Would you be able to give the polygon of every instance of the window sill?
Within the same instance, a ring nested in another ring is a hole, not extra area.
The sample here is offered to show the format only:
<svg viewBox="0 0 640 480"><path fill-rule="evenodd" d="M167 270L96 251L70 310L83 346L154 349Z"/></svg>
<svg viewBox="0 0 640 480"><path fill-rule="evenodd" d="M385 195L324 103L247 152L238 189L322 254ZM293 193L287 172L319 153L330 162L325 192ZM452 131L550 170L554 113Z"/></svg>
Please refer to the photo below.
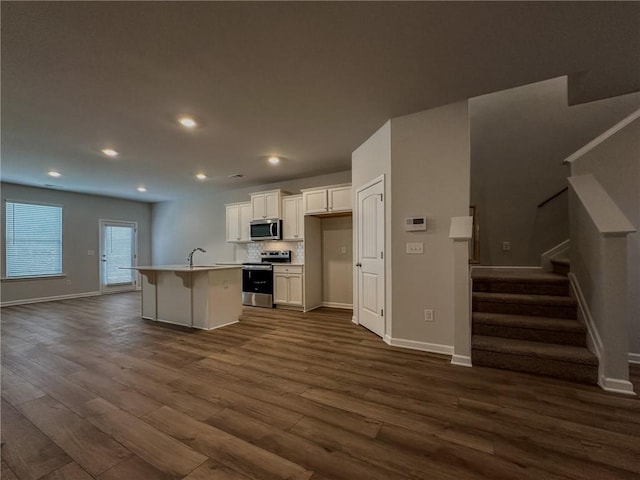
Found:
<svg viewBox="0 0 640 480"><path fill-rule="evenodd" d="M36 280L40 280L57 279L64 278L68 275L64 274L46 275L27 276L17 277L2 277L1 282L27 281Z"/></svg>

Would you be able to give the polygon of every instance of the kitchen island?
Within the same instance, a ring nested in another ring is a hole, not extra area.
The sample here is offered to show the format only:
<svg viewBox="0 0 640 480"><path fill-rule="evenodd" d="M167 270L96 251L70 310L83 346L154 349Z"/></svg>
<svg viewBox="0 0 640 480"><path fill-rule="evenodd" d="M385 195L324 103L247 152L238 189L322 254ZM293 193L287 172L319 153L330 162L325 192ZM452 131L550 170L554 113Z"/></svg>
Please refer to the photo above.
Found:
<svg viewBox="0 0 640 480"><path fill-rule="evenodd" d="M240 265L222 265L200 266L168 265L166 266L141 266L133 268L141 273L142 281L142 317L146 319L202 329L214 329L237 322L242 310L242 271Z"/></svg>

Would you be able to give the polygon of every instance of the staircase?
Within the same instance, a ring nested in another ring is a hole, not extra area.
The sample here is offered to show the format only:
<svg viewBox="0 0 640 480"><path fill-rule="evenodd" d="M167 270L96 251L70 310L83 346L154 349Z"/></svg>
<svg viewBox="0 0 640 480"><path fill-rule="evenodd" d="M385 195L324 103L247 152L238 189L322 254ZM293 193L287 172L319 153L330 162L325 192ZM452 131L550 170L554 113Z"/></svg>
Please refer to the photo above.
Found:
<svg viewBox="0 0 640 480"><path fill-rule="evenodd" d="M522 269L473 269L472 334L472 364L538 374L577 382L593 384L597 382L598 360L586 347L586 328L577 319L577 302L569 295L569 281L567 277L569 266L568 260L552 260L554 273Z"/></svg>

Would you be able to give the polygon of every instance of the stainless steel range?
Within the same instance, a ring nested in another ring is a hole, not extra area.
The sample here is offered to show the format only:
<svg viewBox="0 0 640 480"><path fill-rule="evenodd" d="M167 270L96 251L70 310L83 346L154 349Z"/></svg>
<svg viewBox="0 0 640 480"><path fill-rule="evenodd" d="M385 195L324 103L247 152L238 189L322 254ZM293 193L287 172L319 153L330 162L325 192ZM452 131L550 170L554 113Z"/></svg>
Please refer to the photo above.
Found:
<svg viewBox="0 0 640 480"><path fill-rule="evenodd" d="M261 253L261 263L243 263L242 300L243 305L256 306L269 308L273 308L273 295L274 291L273 272L273 263L291 263L291 250L283 251L265 251Z"/></svg>

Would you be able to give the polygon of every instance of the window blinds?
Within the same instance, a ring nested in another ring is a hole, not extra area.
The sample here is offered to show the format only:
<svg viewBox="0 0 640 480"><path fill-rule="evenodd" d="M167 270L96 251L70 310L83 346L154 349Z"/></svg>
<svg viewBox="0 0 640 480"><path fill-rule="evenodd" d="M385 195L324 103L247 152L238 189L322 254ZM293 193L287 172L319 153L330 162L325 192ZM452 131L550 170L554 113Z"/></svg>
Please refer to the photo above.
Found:
<svg viewBox="0 0 640 480"><path fill-rule="evenodd" d="M57 275L62 274L62 206L21 203L6 200L6 277L16 277Z"/></svg>

